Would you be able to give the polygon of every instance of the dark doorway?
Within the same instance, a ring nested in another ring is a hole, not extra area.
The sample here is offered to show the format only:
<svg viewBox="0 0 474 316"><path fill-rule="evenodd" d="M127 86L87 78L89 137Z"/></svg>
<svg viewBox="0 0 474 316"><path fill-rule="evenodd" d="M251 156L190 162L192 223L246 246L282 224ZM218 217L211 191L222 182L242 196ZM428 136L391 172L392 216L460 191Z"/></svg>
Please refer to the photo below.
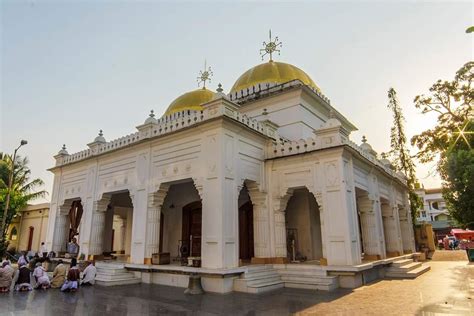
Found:
<svg viewBox="0 0 474 316"><path fill-rule="evenodd" d="M28 242L27 251L30 251L32 247L33 235L34 231L34 227L30 226L29 229L29 233Z"/></svg>
<svg viewBox="0 0 474 316"><path fill-rule="evenodd" d="M246 260L250 260L254 255L254 250L253 215L253 206L250 200L239 208L239 259Z"/></svg>
<svg viewBox="0 0 474 316"><path fill-rule="evenodd" d="M164 232L163 234L164 228L164 216L163 212L160 212L160 225L159 242L159 252L162 253L163 251L163 240Z"/></svg>
<svg viewBox="0 0 474 316"><path fill-rule="evenodd" d="M182 226L182 240L183 246L187 246L189 256L197 257L201 257L201 245L202 223L202 205L201 201L197 201L189 204L183 207ZM183 251L184 256L186 251Z"/></svg>

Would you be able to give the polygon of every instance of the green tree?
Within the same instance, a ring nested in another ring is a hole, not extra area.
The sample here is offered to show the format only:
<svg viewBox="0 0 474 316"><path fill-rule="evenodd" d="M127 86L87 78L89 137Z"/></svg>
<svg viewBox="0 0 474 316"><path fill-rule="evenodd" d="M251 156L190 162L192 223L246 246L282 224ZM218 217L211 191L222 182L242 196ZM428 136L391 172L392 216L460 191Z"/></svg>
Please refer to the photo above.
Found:
<svg viewBox="0 0 474 316"><path fill-rule="evenodd" d="M445 162L441 169L441 174L444 180L446 179L443 184L443 197L445 198L450 213L456 221L471 229L474 229L474 150L457 150L449 153Z"/></svg>
<svg viewBox="0 0 474 316"><path fill-rule="evenodd" d="M461 225L473 227L474 219L474 195L472 189L474 178L473 152L474 140L473 134L474 126L474 90L472 86L474 79L474 62L468 62L457 71L453 81L438 80L429 90L430 94L417 96L414 101L417 108L422 110L422 113L433 113L437 115L437 122L436 126L412 137L411 143L420 149L416 156L423 162L437 161L437 169L443 181L443 196L447 202L449 212Z"/></svg>
<svg viewBox="0 0 474 316"><path fill-rule="evenodd" d="M30 202L36 199L44 197L47 194L45 190L36 191L38 187L42 186L45 183L40 179L31 179L31 171L28 166L28 159L17 156L13 168L13 183L10 196L10 204L8 212L6 215L6 225L0 236L0 257L2 257L8 246L7 239L7 228L14 216ZM8 190L8 185L9 175L12 170L12 156L0 152L0 219L4 217L5 203Z"/></svg>
<svg viewBox="0 0 474 316"><path fill-rule="evenodd" d="M399 171L403 173L407 179L408 192L409 196L412 223L415 224L419 209L423 206L422 201L415 192L415 183L417 182L415 169L415 165L410 154L404 127L405 121L402 110L398 100L396 91L391 87L388 92L388 100L389 98L388 108L392 111L393 121L393 125L391 128L391 133L390 137L391 141L391 148L389 155L396 171Z"/></svg>

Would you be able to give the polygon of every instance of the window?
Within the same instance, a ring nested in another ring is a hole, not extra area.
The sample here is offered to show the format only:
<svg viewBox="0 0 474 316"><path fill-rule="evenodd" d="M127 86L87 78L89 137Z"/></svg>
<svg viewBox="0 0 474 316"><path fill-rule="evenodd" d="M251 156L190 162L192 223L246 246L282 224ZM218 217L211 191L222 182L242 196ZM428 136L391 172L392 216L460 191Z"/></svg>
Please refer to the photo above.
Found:
<svg viewBox="0 0 474 316"><path fill-rule="evenodd" d="M438 202L433 202L432 205L433 208L437 210L439 209Z"/></svg>
<svg viewBox="0 0 474 316"><path fill-rule="evenodd" d="M10 233L10 238L8 238L12 241L16 241L18 236L18 235L16 227L13 227Z"/></svg>
<svg viewBox="0 0 474 316"><path fill-rule="evenodd" d="M426 217L426 211L421 211L421 217Z"/></svg>

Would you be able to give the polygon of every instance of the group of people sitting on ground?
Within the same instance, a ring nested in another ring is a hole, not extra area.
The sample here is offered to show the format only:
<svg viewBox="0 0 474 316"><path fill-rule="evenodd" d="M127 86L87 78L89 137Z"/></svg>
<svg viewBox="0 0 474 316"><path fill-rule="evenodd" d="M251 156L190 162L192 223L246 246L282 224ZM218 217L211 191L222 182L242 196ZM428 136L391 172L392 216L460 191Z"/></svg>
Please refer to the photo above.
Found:
<svg viewBox="0 0 474 316"><path fill-rule="evenodd" d="M0 267L0 292L9 292L14 283L14 291L31 291L33 288L31 280L33 276L36 289L61 288L61 291L76 291L79 285L84 286L95 284L96 269L92 262L86 260L86 267L83 272L82 281L80 275L80 271L78 267L76 258L71 259L70 267L68 271L64 262L60 259L53 272L51 281L41 262L36 262L33 272L29 269L27 259L21 257L18 261L18 271L11 266L10 262L5 260Z"/></svg>

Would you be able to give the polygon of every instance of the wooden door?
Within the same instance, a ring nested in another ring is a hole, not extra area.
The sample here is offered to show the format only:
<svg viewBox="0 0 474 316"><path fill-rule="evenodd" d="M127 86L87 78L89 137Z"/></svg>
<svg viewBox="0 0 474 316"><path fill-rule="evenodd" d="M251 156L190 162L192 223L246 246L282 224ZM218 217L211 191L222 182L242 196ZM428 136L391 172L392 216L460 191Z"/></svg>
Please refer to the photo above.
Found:
<svg viewBox="0 0 474 316"><path fill-rule="evenodd" d="M182 241L183 245L187 245L189 252L189 256L193 256L197 257L201 256L201 245L202 223L202 206L201 201L197 201L189 204L183 207L182 234Z"/></svg>
<svg viewBox="0 0 474 316"><path fill-rule="evenodd" d="M159 242L159 253L162 253L163 251L163 241L164 231L163 233L164 227L164 215L162 211L160 214L160 225Z"/></svg>
<svg viewBox="0 0 474 316"><path fill-rule="evenodd" d="M241 206L239 209L239 259L246 260L250 260L254 255L254 245L253 222L253 204L249 201Z"/></svg>
<svg viewBox="0 0 474 316"><path fill-rule="evenodd" d="M27 251L30 251L32 247L33 235L34 231L34 227L30 226L29 229L29 233L28 242Z"/></svg>

